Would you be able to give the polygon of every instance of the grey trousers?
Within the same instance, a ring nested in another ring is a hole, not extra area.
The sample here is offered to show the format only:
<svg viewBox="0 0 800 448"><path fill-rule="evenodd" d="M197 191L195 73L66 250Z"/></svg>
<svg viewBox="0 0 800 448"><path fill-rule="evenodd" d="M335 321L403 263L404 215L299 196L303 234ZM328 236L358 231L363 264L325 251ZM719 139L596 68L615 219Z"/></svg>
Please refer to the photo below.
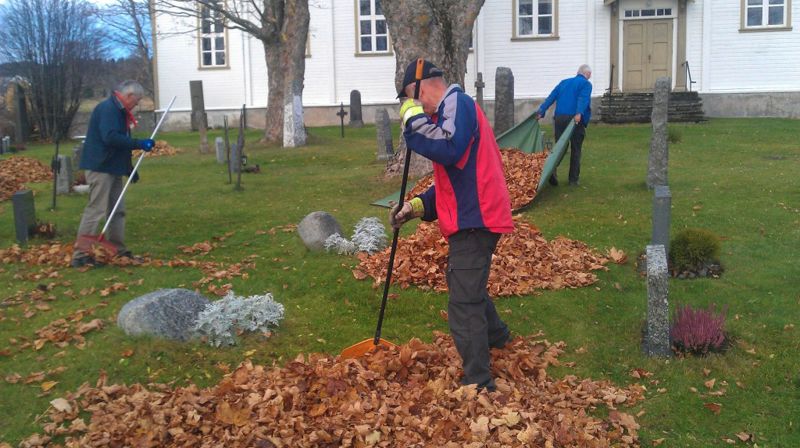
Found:
<svg viewBox="0 0 800 448"><path fill-rule="evenodd" d="M462 384L473 384L493 390L495 386L490 371L490 346L501 347L509 336L508 328L498 315L492 300L488 295L487 286L492 256L501 235L484 230L471 229L460 231L449 237L450 250L448 259L447 280L449 293L448 320L452 337L462 360L463 373Z"/></svg>
<svg viewBox="0 0 800 448"><path fill-rule="evenodd" d="M89 186L89 201L84 210L78 230L78 236L85 235L96 235L101 221L106 219L111 212L124 187L124 182L122 176L87 170L86 179ZM125 223L125 206L123 198L108 227L105 239L115 245L120 252L126 251L124 243ZM80 251L75 250L72 257L83 255Z"/></svg>

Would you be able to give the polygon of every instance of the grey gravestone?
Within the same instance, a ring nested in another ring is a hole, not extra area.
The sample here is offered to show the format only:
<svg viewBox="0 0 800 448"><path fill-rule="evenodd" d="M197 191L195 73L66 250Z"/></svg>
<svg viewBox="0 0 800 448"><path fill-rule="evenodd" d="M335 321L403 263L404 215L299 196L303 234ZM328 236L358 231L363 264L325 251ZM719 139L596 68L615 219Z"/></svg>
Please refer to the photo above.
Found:
<svg viewBox="0 0 800 448"><path fill-rule="evenodd" d="M668 115L668 103L671 86L671 79L668 77L662 77L657 79L655 87L652 113L651 117L652 125L652 133L649 157L647 180L647 186L651 189L658 185L668 185L668 133L667 129Z"/></svg>
<svg viewBox="0 0 800 448"><path fill-rule="evenodd" d="M300 95L290 95L286 100L284 107L284 122L283 147L291 148L305 145L306 141L306 135L304 125L302 99Z"/></svg>
<svg viewBox="0 0 800 448"><path fill-rule="evenodd" d="M496 71L495 92L495 110L494 133L498 135L514 126L514 78L511 69L506 67L498 67Z"/></svg>
<svg viewBox="0 0 800 448"><path fill-rule="evenodd" d="M82 155L83 143L79 143L74 146L73 149L72 164L74 169L78 169L80 165L80 160Z"/></svg>
<svg viewBox="0 0 800 448"><path fill-rule="evenodd" d="M207 298L193 291L177 288L179 289L162 289L133 299L124 305L118 315L117 324L127 335L150 335L174 340L185 341L194 337L193 328L199 315L210 302Z"/></svg>
<svg viewBox="0 0 800 448"><path fill-rule="evenodd" d="M483 78L482 72L477 72L477 78L475 82L476 92L476 101L481 109L484 109L483 96L483 89L485 88L485 84Z"/></svg>
<svg viewBox="0 0 800 448"><path fill-rule="evenodd" d="M66 194L71 191L71 187L74 181L74 177L72 164L72 160L69 156L60 154L58 157L59 163L58 162L59 169L56 182L56 194Z"/></svg>
<svg viewBox="0 0 800 448"><path fill-rule="evenodd" d="M358 128L363 127L362 111L361 96L360 92L357 90L352 90L350 94L350 119L349 126Z"/></svg>
<svg viewBox="0 0 800 448"><path fill-rule="evenodd" d="M0 151L0 153L6 153L10 152L10 136L4 136L2 140L2 148Z"/></svg>
<svg viewBox="0 0 800 448"><path fill-rule="evenodd" d="M24 145L28 138L29 124L28 120L24 89L17 83L15 86L14 104L15 116L15 143L18 148Z"/></svg>
<svg viewBox="0 0 800 448"><path fill-rule="evenodd" d="M391 124L388 112L385 108L378 108L375 114L375 118L377 137L377 160L385 161L394 158L394 151L391 128Z"/></svg>
<svg viewBox="0 0 800 448"><path fill-rule="evenodd" d="M656 356L667 357L671 356L669 328L668 283L669 277L668 273L666 253L663 245L648 245L646 249L647 271L647 288L648 294L647 317L643 346L645 354L652 357Z"/></svg>
<svg viewBox="0 0 800 448"><path fill-rule="evenodd" d="M226 150L223 137L216 137L215 141L216 159L219 164L224 164L226 161Z"/></svg>
<svg viewBox="0 0 800 448"><path fill-rule="evenodd" d="M666 253L669 253L669 239L670 229L671 207L671 193L669 187L664 185L659 185L655 187L653 206L653 227L651 245L660 245L664 246Z"/></svg>
<svg viewBox="0 0 800 448"><path fill-rule="evenodd" d="M29 190L21 190L16 192L12 195L12 199L16 239L22 245L26 244L31 233L31 230L35 224L35 212L33 191Z"/></svg>
<svg viewBox="0 0 800 448"><path fill-rule="evenodd" d="M318 251L324 250L324 244L326 239L330 236L337 233L343 235L342 229L333 216L326 212L322 211L316 211L307 215L299 224L297 229L300 236L307 248Z"/></svg>
<svg viewBox="0 0 800 448"><path fill-rule="evenodd" d="M2 142L4 139L4 138L1 133L0 136L0 155L4 154L4 148Z"/></svg>
<svg viewBox="0 0 800 448"><path fill-rule="evenodd" d="M197 131L201 129L207 129L207 117L205 112L202 80L195 80L190 82L191 112L191 131Z"/></svg>
<svg viewBox="0 0 800 448"><path fill-rule="evenodd" d="M240 166L241 156L237 142L230 145L230 157L229 162L230 166L229 167L231 172L236 173L240 172Z"/></svg>

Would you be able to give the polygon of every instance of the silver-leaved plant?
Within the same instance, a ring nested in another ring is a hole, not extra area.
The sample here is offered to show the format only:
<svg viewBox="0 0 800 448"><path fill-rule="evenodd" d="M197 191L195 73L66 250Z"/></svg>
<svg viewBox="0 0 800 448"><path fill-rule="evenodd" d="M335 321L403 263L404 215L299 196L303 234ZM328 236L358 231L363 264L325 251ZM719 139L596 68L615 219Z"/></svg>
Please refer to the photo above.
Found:
<svg viewBox="0 0 800 448"><path fill-rule="evenodd" d="M198 316L194 329L199 334L206 337L210 345L217 347L224 345L236 345L235 335L241 331L254 331L267 332L278 325L284 316L284 306L280 303L274 301L271 293L246 297L237 296L230 290L224 298L210 303Z"/></svg>

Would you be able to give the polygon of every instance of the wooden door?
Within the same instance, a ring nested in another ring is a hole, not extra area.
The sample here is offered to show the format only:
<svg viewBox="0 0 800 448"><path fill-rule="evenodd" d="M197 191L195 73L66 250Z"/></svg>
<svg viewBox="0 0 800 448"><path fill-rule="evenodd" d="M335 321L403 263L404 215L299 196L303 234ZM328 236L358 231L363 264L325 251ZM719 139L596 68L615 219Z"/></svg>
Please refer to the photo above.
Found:
<svg viewBox="0 0 800 448"><path fill-rule="evenodd" d="M671 76L672 62L672 20L638 20L624 22L623 31L623 91L651 91L657 78L664 76Z"/></svg>

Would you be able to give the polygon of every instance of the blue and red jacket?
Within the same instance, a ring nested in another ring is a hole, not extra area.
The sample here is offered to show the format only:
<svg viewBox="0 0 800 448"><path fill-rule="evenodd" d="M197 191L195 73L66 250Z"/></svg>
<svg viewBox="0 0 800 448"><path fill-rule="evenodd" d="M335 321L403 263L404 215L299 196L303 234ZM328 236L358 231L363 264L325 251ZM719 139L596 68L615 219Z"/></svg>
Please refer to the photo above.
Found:
<svg viewBox="0 0 800 448"><path fill-rule="evenodd" d="M423 220L432 221L438 218L441 232L445 238L465 229L484 229L496 233L512 233L514 228L511 212L511 203L505 180L502 159L491 127L482 110L457 84L448 88L433 117L421 114L410 118L406 124L404 135L408 148L431 160L434 168L434 185L419 196L423 202L425 210Z"/></svg>

